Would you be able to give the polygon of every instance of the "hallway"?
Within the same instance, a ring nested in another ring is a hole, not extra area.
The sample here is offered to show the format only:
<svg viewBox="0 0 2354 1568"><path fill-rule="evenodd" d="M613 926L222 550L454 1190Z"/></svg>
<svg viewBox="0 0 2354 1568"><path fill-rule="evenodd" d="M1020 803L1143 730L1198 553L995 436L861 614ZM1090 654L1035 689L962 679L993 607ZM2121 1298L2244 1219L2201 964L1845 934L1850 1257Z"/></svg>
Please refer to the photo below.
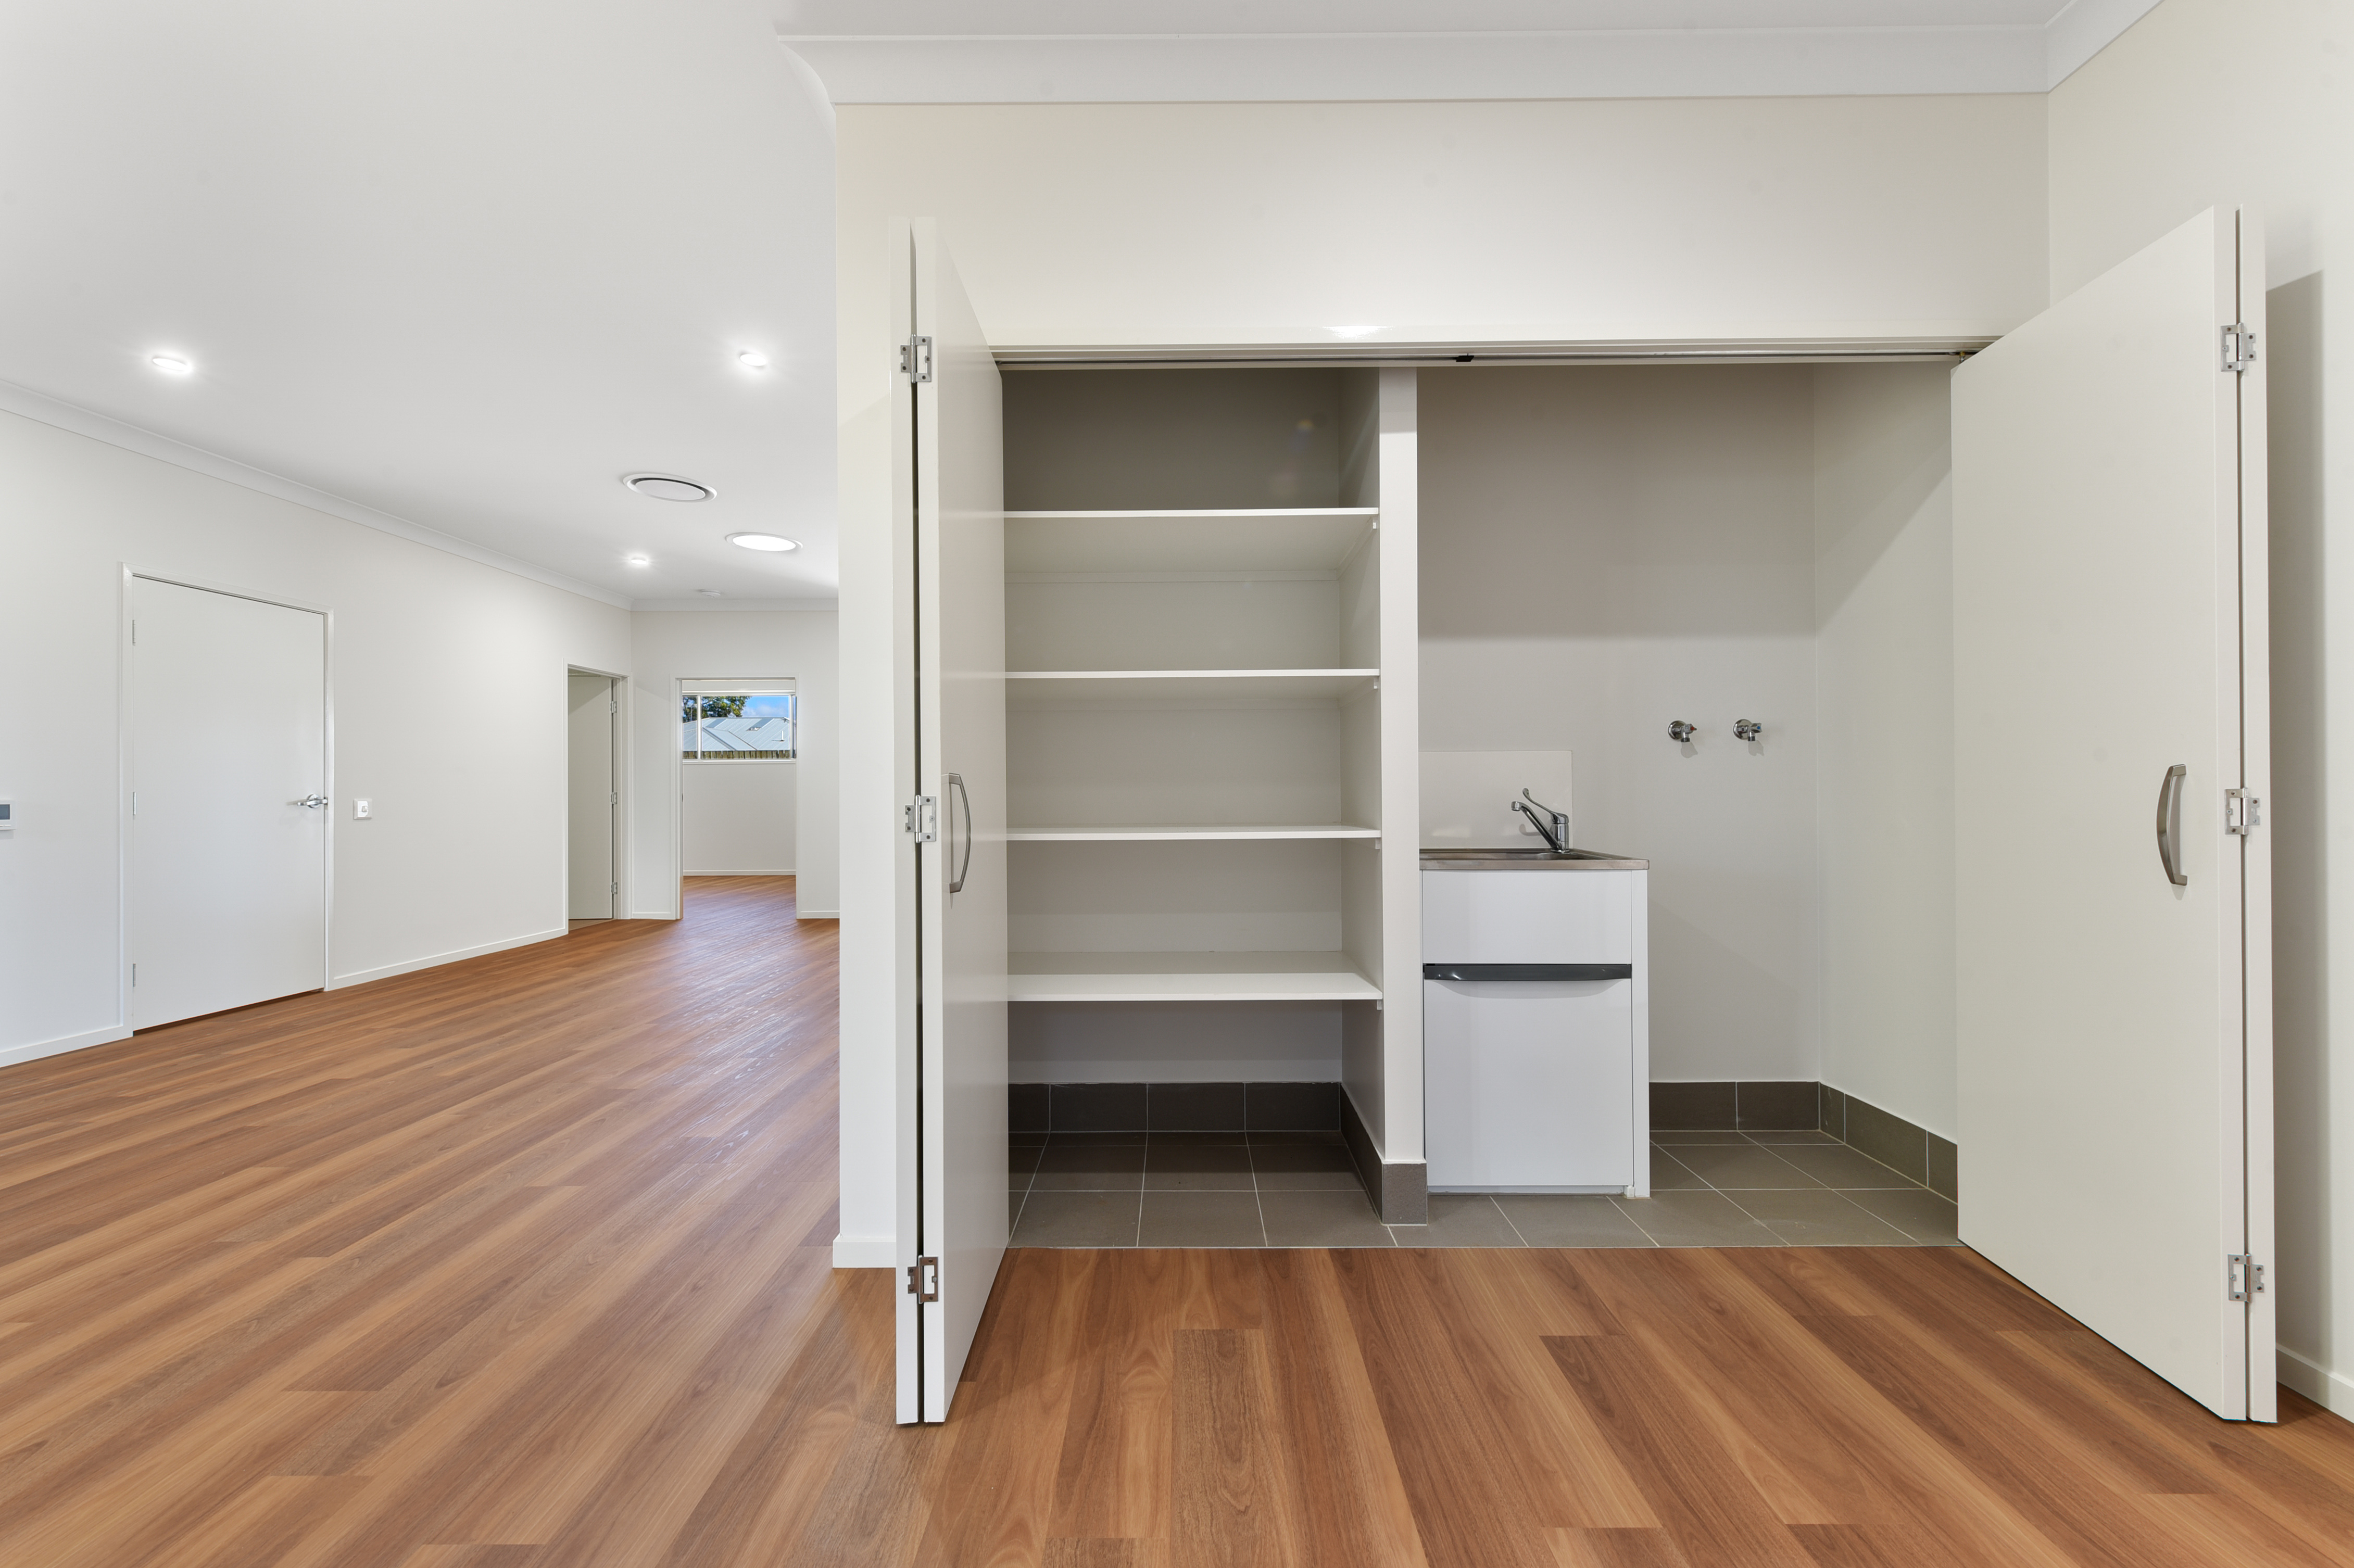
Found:
<svg viewBox="0 0 2354 1568"><path fill-rule="evenodd" d="M893 1427L891 1277L835 1270L834 926L793 924L790 878L697 878L683 922L611 921L518 951L211 1017L0 1075L0 1561L27 1568L515 1568L884 1563L1503 1565L1824 1565L2354 1563L2354 1429L2288 1393L2277 1429L2221 1424L1959 1248L1013 1252L949 1425Z"/></svg>

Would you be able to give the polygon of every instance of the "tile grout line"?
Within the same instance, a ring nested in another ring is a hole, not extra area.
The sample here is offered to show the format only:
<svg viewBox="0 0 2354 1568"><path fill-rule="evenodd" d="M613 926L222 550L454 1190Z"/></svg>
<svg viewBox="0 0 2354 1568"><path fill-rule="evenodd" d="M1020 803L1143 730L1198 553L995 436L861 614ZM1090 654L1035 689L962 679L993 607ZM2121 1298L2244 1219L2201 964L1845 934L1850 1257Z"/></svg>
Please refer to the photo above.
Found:
<svg viewBox="0 0 2354 1568"><path fill-rule="evenodd" d="M1519 1232L1516 1224L1512 1222L1508 1212L1502 1210L1494 1194L1490 1193L1486 1195L1495 1210L1503 1219L1508 1227L1523 1248L1531 1246L1522 1233Z"/></svg>
<svg viewBox="0 0 2354 1568"><path fill-rule="evenodd" d="M1246 1160L1250 1166L1252 1184L1251 1188L1255 1209L1258 1215L1261 1227L1261 1248L1272 1246L1264 1215L1264 1207L1256 1168L1256 1146L1250 1142L1246 1129L1244 1145Z"/></svg>

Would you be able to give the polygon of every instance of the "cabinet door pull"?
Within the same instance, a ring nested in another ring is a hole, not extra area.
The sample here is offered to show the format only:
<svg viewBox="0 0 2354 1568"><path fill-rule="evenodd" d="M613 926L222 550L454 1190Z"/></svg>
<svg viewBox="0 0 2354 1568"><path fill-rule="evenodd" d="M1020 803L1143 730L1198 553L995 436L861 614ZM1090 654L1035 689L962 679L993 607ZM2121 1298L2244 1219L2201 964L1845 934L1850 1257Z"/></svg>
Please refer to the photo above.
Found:
<svg viewBox="0 0 2354 1568"><path fill-rule="evenodd" d="M2181 787L2187 774L2187 765L2176 764L2168 768L2162 781L2158 802L2156 822L2157 840L2162 867L2170 883L2177 886L2188 885L2188 875L2181 868L2179 838Z"/></svg>

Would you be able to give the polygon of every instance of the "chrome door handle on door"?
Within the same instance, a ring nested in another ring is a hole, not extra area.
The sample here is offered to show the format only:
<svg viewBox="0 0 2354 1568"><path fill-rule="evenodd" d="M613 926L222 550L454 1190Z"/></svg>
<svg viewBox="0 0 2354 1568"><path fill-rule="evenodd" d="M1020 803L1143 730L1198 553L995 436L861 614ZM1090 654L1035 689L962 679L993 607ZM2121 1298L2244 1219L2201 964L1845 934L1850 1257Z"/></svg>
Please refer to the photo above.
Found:
<svg viewBox="0 0 2354 1568"><path fill-rule="evenodd" d="M2177 886L2188 885L2188 875L2181 868L2179 836L2181 785L2187 775L2187 765L2176 764L2168 768L2162 781L2158 803L2156 822L2157 839L2162 867L2170 883Z"/></svg>
<svg viewBox="0 0 2354 1568"><path fill-rule="evenodd" d="M292 803L314 810L323 808L329 804L329 798L320 794L313 793Z"/></svg>
<svg viewBox="0 0 2354 1568"><path fill-rule="evenodd" d="M962 891L969 872L973 845L973 821L970 799L960 774L951 773L947 776L948 785L953 789L961 806L965 827L963 855L956 874L949 887L949 892L952 895Z"/></svg>

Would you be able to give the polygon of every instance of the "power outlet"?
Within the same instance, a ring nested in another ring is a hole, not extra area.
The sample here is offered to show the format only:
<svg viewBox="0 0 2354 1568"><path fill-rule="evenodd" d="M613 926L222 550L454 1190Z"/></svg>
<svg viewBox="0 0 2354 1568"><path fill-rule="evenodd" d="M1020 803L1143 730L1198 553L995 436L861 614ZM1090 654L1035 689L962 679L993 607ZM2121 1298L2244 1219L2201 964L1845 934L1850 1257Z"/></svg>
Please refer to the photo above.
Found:
<svg viewBox="0 0 2354 1568"><path fill-rule="evenodd" d="M366 799L354 799L354 816L355 820L366 820L372 816L372 802Z"/></svg>

